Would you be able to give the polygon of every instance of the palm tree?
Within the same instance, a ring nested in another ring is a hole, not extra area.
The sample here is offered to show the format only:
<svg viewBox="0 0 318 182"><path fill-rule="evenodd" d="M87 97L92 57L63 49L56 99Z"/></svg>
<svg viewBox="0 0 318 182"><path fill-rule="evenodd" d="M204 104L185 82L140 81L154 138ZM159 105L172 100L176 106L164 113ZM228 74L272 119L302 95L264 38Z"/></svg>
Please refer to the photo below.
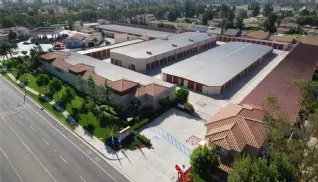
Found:
<svg viewBox="0 0 318 182"><path fill-rule="evenodd" d="M5 59L8 59L8 54L9 54L11 58L12 56L12 50L17 48L17 45L12 43L6 42L8 41L2 41L4 42L0 42L0 55L7 58Z"/></svg>

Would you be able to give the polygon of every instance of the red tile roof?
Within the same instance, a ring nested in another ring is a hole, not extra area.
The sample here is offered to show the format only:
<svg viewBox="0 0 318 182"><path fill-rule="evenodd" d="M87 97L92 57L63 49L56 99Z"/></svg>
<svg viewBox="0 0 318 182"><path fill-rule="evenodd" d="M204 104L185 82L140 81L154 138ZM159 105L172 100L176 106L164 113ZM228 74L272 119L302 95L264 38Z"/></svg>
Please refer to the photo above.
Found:
<svg viewBox="0 0 318 182"><path fill-rule="evenodd" d="M41 59L42 58L46 60L53 60L57 58L67 57L67 56L71 54L68 52L58 51L54 51L56 52L49 52L45 54L41 55Z"/></svg>
<svg viewBox="0 0 318 182"><path fill-rule="evenodd" d="M229 104L228 106L224 108L215 115L211 119L206 125L207 129L206 137L208 141L208 145L216 145L228 150L232 150L240 152L248 145L259 149L263 146L266 137L265 124L262 120L263 118L263 112L259 108L255 108L248 105Z"/></svg>
<svg viewBox="0 0 318 182"><path fill-rule="evenodd" d="M61 69L65 71L68 71L68 67L72 66L72 65L66 62L61 58L56 58L58 59L55 59L52 63L53 66L57 68Z"/></svg>
<svg viewBox="0 0 318 182"><path fill-rule="evenodd" d="M96 85L100 86L104 86L107 80L107 83L111 82L110 81L103 77L98 75L95 73L91 71L86 71L83 76L83 79L86 80L90 77L92 77L92 78L94 81Z"/></svg>
<svg viewBox="0 0 318 182"><path fill-rule="evenodd" d="M70 38L74 39L79 40L81 41L85 39L85 35L78 33L76 34L75 34Z"/></svg>
<svg viewBox="0 0 318 182"><path fill-rule="evenodd" d="M278 101L280 105L285 111L289 118L289 123L294 124L298 115L300 108L299 101L301 98L301 94L299 90L292 82L295 80L311 80L314 73L314 65L317 60L318 56L318 47L310 45L299 43L295 47L279 64L273 71L262 80L259 84L241 103L251 104L255 105L262 106L269 92L276 94Z"/></svg>
<svg viewBox="0 0 318 182"><path fill-rule="evenodd" d="M119 80L115 81L114 81L109 84L110 87L115 90L119 92L123 92L132 88L136 87L138 84L138 83L124 79Z"/></svg>
<svg viewBox="0 0 318 182"><path fill-rule="evenodd" d="M82 73L86 71L93 70L94 67L92 66L87 65L82 63L78 63L80 64L73 65L67 69L69 69L69 70L75 73Z"/></svg>
<svg viewBox="0 0 318 182"><path fill-rule="evenodd" d="M267 40L269 38L269 34L268 32L258 31L254 31L256 32L252 32L248 33L246 37L256 39Z"/></svg>
<svg viewBox="0 0 318 182"><path fill-rule="evenodd" d="M137 88L136 89L135 96L138 96L136 97L146 94L153 96L159 94L169 88L167 88L167 87L152 83L153 84L145 85L147 86L142 86L142 85Z"/></svg>
<svg viewBox="0 0 318 182"><path fill-rule="evenodd" d="M313 45L318 46L318 37L301 37L297 38L297 40L298 41L305 44Z"/></svg>

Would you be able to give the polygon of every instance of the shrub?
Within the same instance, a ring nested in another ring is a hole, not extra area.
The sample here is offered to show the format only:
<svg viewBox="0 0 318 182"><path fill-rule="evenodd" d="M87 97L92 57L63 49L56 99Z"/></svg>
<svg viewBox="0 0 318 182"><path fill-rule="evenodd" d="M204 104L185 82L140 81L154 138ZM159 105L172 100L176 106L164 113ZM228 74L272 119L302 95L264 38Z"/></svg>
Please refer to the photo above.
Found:
<svg viewBox="0 0 318 182"><path fill-rule="evenodd" d="M184 104L184 108L189 111L192 112L194 112L194 108L192 104L188 102L187 102Z"/></svg>
<svg viewBox="0 0 318 182"><path fill-rule="evenodd" d="M174 100L178 103L183 104L187 102L188 101L189 91L185 89L181 88L182 89L178 89L174 94Z"/></svg>

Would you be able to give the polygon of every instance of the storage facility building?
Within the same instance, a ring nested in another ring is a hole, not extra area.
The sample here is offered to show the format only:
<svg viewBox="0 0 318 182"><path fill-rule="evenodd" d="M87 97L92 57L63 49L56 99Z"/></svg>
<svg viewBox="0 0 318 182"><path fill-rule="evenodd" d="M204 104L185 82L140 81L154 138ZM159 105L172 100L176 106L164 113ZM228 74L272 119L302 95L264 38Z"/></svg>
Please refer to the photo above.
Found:
<svg viewBox="0 0 318 182"><path fill-rule="evenodd" d="M142 42L144 41L140 39L134 39L136 40L132 40L119 43L110 45L103 46L101 47L93 48L85 50L78 51L78 53L89 56L95 58L101 59L102 58L109 57L110 55L110 50L112 49L121 47Z"/></svg>
<svg viewBox="0 0 318 182"><path fill-rule="evenodd" d="M191 57L181 62L162 69L162 79L165 81L183 86L190 89L193 89L208 95L215 94L220 94L232 85L245 74L254 66L261 62L264 58L272 53L273 48L269 46L237 42L231 42L212 49L203 53Z"/></svg>
<svg viewBox="0 0 318 182"><path fill-rule="evenodd" d="M168 63L169 62L189 56L208 48L213 47L216 43L216 36L204 33L190 32L186 32L184 33L171 35L166 40L158 39L152 40L140 43L111 50L110 55L111 59L111 63L120 66L133 70L140 72L144 72Z"/></svg>
<svg viewBox="0 0 318 182"><path fill-rule="evenodd" d="M108 25L103 25L97 26L95 27L103 31L108 35L115 37L116 32L117 33L125 33L133 36L136 38L142 39L145 40L150 40L158 38L164 38L174 34L175 33L169 32L164 32L153 30L151 30L140 28L126 26L111 24L106 24Z"/></svg>

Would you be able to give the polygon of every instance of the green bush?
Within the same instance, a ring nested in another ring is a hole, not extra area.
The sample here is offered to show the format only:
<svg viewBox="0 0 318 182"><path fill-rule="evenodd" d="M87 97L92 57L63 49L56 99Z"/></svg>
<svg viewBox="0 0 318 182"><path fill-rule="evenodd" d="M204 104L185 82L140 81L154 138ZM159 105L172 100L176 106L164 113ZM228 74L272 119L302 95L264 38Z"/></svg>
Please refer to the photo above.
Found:
<svg viewBox="0 0 318 182"><path fill-rule="evenodd" d="M187 102L184 104L184 108L189 111L192 112L194 112L195 111L193 105L191 103Z"/></svg>

